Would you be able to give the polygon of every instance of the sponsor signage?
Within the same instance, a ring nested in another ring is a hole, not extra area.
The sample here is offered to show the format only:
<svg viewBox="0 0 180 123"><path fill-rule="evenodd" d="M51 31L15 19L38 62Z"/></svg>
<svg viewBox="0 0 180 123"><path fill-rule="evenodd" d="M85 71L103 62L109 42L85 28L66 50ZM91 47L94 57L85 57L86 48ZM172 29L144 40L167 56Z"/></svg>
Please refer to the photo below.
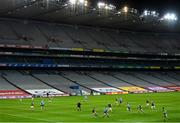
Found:
<svg viewBox="0 0 180 123"><path fill-rule="evenodd" d="M160 69L162 67L158 66L151 66L150 69Z"/></svg>
<svg viewBox="0 0 180 123"><path fill-rule="evenodd" d="M92 49L93 52L105 52L104 49Z"/></svg>
<svg viewBox="0 0 180 123"><path fill-rule="evenodd" d="M71 50L71 48L64 48L54 47L50 47L47 49L54 50Z"/></svg>
<svg viewBox="0 0 180 123"><path fill-rule="evenodd" d="M0 90L0 99L4 99L13 98L27 98L32 96L28 94L27 93L20 90Z"/></svg>
<svg viewBox="0 0 180 123"><path fill-rule="evenodd" d="M134 86L130 86L132 87L120 87L120 89L125 90L130 92L139 93L148 92L148 91L140 87Z"/></svg>
<svg viewBox="0 0 180 123"><path fill-rule="evenodd" d="M124 91L120 92L106 92L107 95L111 95L122 94L128 94L128 92L122 92Z"/></svg>
<svg viewBox="0 0 180 123"><path fill-rule="evenodd" d="M180 66L176 66L173 68L177 69L180 69Z"/></svg>
<svg viewBox="0 0 180 123"><path fill-rule="evenodd" d="M11 48L16 48L16 45L12 44L7 44L6 47Z"/></svg>
<svg viewBox="0 0 180 123"><path fill-rule="evenodd" d="M0 67L4 67L8 65L1 63L0 62Z"/></svg>
<svg viewBox="0 0 180 123"><path fill-rule="evenodd" d="M43 47L41 46L35 46L32 48L37 49L43 49Z"/></svg>
<svg viewBox="0 0 180 123"><path fill-rule="evenodd" d="M82 48L73 48L70 50L75 51L84 51L84 49Z"/></svg>
<svg viewBox="0 0 180 123"><path fill-rule="evenodd" d="M148 89L159 92L165 92L172 91L172 90L162 87L148 87Z"/></svg>
<svg viewBox="0 0 180 123"><path fill-rule="evenodd" d="M49 95L54 96L69 96L63 92L60 91L55 89L32 89L30 90L25 90L28 92L32 94L32 95L39 96L47 96L47 93L49 93Z"/></svg>
<svg viewBox="0 0 180 123"><path fill-rule="evenodd" d="M93 90L98 91L104 93L108 93L111 92L109 93L116 92L122 92L124 91L114 88L92 88Z"/></svg>
<svg viewBox="0 0 180 123"><path fill-rule="evenodd" d="M179 91L180 91L180 86L172 86L167 88L173 89Z"/></svg>
<svg viewBox="0 0 180 123"><path fill-rule="evenodd" d="M29 45L21 45L17 47L24 48L31 48L31 46Z"/></svg>
<svg viewBox="0 0 180 123"><path fill-rule="evenodd" d="M5 45L4 44L0 44L0 47L5 47Z"/></svg>

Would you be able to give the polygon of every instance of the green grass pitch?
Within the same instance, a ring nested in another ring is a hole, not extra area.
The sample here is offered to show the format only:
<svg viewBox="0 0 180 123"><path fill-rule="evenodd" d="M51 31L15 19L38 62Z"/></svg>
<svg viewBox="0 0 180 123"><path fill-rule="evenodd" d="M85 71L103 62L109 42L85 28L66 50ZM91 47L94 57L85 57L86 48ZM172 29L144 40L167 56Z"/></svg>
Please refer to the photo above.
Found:
<svg viewBox="0 0 180 123"><path fill-rule="evenodd" d="M164 106L168 113L168 122L180 122L180 92L172 92L170 93L155 93L139 94L117 95L112 95L92 96L88 96L88 101L84 101L84 99L82 96L62 97L58 97L54 98L52 103L49 103L47 98L45 98L45 109L43 110L40 109L40 98L34 99L35 107L34 111L30 110L31 99L23 99L22 102L18 99L6 100L0 100L0 122L163 122L162 107ZM113 110L110 114L110 118L102 118L104 107L109 103L113 104ZM156 105L156 109L157 110L153 111L149 108L145 108L146 102L145 104L146 99L153 100ZM96 106L97 112L100 117L94 118L91 115L91 111L94 106ZM123 98L123 102L122 106L115 106L115 98L119 98L121 97ZM79 100L82 104L82 111L77 112L76 108L76 104ZM144 107L144 113L139 113L137 110L137 105L140 104ZM126 112L126 102L129 102L132 108L132 112Z"/></svg>

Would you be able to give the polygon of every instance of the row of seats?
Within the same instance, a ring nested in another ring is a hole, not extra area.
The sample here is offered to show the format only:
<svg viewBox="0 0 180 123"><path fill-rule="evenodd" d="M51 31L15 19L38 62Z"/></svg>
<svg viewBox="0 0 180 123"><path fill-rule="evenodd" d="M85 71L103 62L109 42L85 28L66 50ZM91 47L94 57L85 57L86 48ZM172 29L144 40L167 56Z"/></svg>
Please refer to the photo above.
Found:
<svg viewBox="0 0 180 123"><path fill-rule="evenodd" d="M17 88L9 83L4 79L1 77L0 78L0 90L16 90Z"/></svg>
<svg viewBox="0 0 180 123"><path fill-rule="evenodd" d="M12 83L25 90L44 89L51 89L55 88L64 92L69 93L73 93L73 90L69 87L75 86L79 86L81 91L82 90L90 93L95 88L115 88L120 90L124 87L140 87L146 90L150 87L163 87L168 90L169 89L170 91L169 87L173 87L180 86L180 76L179 78L180 73L176 72L97 72L69 71L47 71L49 72L43 71L23 71L7 70L3 70L1 71L0 86L0 90L12 90L16 88L7 82L8 81ZM3 79L2 76L6 78L7 80Z"/></svg>
<svg viewBox="0 0 180 123"><path fill-rule="evenodd" d="M1 71L5 76L7 79L9 81L13 83L19 87L25 90L34 89L53 89L49 86L48 86L45 84L32 77L31 75L25 75L17 71L13 71L12 69L12 71L8 71L4 70L5 71Z"/></svg>
<svg viewBox="0 0 180 123"><path fill-rule="evenodd" d="M98 48L102 49L111 50L138 52L153 52L158 53L156 52L179 53L180 51L180 47L179 43L180 37L178 34L147 33L140 32L120 31L115 30L111 29L104 29L85 27L80 27L68 25L63 25L41 22L34 22L34 21L26 23L24 21L14 20L9 21L5 20L0 20L0 44L19 44L23 45L46 46L52 47L71 48L82 48L89 49Z"/></svg>

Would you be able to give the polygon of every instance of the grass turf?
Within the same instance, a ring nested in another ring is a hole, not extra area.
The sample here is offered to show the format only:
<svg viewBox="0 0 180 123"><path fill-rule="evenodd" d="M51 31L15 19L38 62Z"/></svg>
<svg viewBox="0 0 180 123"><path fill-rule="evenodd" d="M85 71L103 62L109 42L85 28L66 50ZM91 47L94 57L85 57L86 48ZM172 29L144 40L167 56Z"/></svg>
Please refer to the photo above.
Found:
<svg viewBox="0 0 180 123"><path fill-rule="evenodd" d="M180 92L173 92L171 93L155 93L139 94L117 95L90 96L88 96L88 101L84 101L82 96L66 97L58 97L54 98L52 103L49 103L47 98L45 98L45 109L43 110L40 109L40 98L34 99L35 107L34 111L30 110L31 99L23 99L22 102L18 99L6 100L0 100L0 122L163 122L162 107L164 106L168 113L168 122L180 122ZM109 103L113 104L113 110L110 114L110 118L102 118L104 107ZM153 111L149 108L145 108L145 103L146 99L153 100L156 105L156 110ZM116 96L117 98L121 97L123 98L123 102L122 106L115 106L115 100ZM91 111L94 106L96 106L97 112L100 117L94 118L91 115ZM77 112L76 108L76 104L79 100L82 104L82 111ZM140 104L144 107L144 113L139 113L137 110L137 105ZM126 112L126 102L129 102L132 108L132 112Z"/></svg>

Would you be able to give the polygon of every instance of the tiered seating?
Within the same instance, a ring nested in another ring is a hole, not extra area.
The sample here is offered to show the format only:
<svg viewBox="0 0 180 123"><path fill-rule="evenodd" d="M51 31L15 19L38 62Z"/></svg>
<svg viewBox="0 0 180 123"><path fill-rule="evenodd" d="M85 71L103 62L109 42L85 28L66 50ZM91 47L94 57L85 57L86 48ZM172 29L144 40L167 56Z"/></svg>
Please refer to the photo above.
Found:
<svg viewBox="0 0 180 123"><path fill-rule="evenodd" d="M175 72L170 72L166 73L171 77L175 79L174 80L176 79L176 81L174 81L176 84L180 86L180 73L179 75L177 71L177 73Z"/></svg>
<svg viewBox="0 0 180 123"><path fill-rule="evenodd" d="M14 98L18 98L31 97L29 94L22 90L21 90L15 86L11 84L2 77L0 77L0 99Z"/></svg>
<svg viewBox="0 0 180 123"><path fill-rule="evenodd" d="M48 39L48 42L54 42L52 43L56 44L56 47L62 47L67 48L76 47L80 47L75 45L74 44L72 40L66 33L64 30L63 26L54 25L50 25L45 23L40 24L36 25L36 26L46 38L47 41ZM54 45L49 45L49 43L48 44L47 42L48 46L52 46Z"/></svg>
<svg viewBox="0 0 180 123"><path fill-rule="evenodd" d="M89 72L91 76L99 80L104 82L105 83L119 88L121 87L134 86L132 85L127 83L119 79L115 78L112 76L104 73L96 72Z"/></svg>
<svg viewBox="0 0 180 123"><path fill-rule="evenodd" d="M17 88L9 83L1 77L0 78L0 90L17 90Z"/></svg>
<svg viewBox="0 0 180 123"><path fill-rule="evenodd" d="M162 86L173 86L173 84L168 82L161 79L159 79L151 75L152 74L154 73L145 72L147 73L142 73L140 74L144 77L143 78L149 81L159 85Z"/></svg>
<svg viewBox="0 0 180 123"><path fill-rule="evenodd" d="M8 22L2 21L0 23L0 28L1 28L0 33L0 37L1 39L5 39L9 40L7 39L12 40L16 40L17 38L15 34L14 34L12 29L8 26L10 24Z"/></svg>
<svg viewBox="0 0 180 123"><path fill-rule="evenodd" d="M49 92L50 93L56 95L60 95L64 93L62 92L57 90L43 83L37 79L36 79L30 75L28 74L23 74L19 72L15 71L11 71L7 70L5 71L1 71L6 79L12 83L16 85L22 89L29 92L30 93L36 95L44 95Z"/></svg>
<svg viewBox="0 0 180 123"><path fill-rule="evenodd" d="M110 29L98 29L91 27L80 27L68 25L64 25L52 24L41 22L33 22L35 21L29 22L19 21L0 21L0 44L20 44L24 45L45 46L55 47L68 48L80 48L91 49L96 48L110 50L128 51L135 52L152 52L157 53L161 52L176 53L180 53L180 47L179 42L180 36L177 34L166 34L154 33L132 32L125 32L121 31L117 32L116 30Z"/></svg>
<svg viewBox="0 0 180 123"><path fill-rule="evenodd" d="M176 85L180 84L180 81L173 78L169 76L168 75L166 72L154 72L150 74L152 74L152 75L164 81L168 82L172 84L172 86L176 86Z"/></svg>
<svg viewBox="0 0 180 123"><path fill-rule="evenodd" d="M93 79L90 77L81 72L75 73L77 72L62 72L66 75L65 76L74 81L75 81L81 85L83 85L93 90L99 91L100 92L104 92L103 88L112 88L112 87L98 81ZM115 92L116 90L116 89L115 89L113 88ZM119 90L117 90L117 91L121 91Z"/></svg>
<svg viewBox="0 0 180 123"><path fill-rule="evenodd" d="M77 86L81 87L78 89L83 90L87 92L89 92L91 91L81 86L79 86L79 85L68 80L59 75L55 74L34 74L34 75L43 81L50 84L51 85L59 89L65 91L63 92L71 93L75 92L69 87L73 86Z"/></svg>
<svg viewBox="0 0 180 123"><path fill-rule="evenodd" d="M74 89L70 88L73 86L79 86L80 91L81 90L85 93L90 93L93 91L92 90L100 92L108 93L109 92L123 92L121 91L127 92L125 91L136 93L148 92L159 91L169 91L180 90L180 86L179 88L180 82L180 77L177 75L180 73L168 72L164 73L150 72L91 72L87 72L78 71L74 72L70 71L36 71L32 72L28 71L29 72L19 71L21 72L10 70L4 70L2 71L1 72L2 76L6 78L4 80L1 76L0 79L0 90L18 90L18 89L10 84L8 83L12 83L18 87L27 91L34 94L37 91L43 90L43 92L47 92L48 90L52 90L56 92L58 92L57 90L61 90L64 92L72 94L72 93L76 93Z"/></svg>
<svg viewBox="0 0 180 123"><path fill-rule="evenodd" d="M149 86L149 88L153 89L151 90L160 91L172 91L172 90L167 88L170 86L172 86L172 84L167 82L154 77L152 75L151 76L149 72L135 72L134 75L139 78L143 79L143 80L154 84L154 86Z"/></svg>
<svg viewBox="0 0 180 123"><path fill-rule="evenodd" d="M47 42L47 40L38 29L38 27L37 29L35 22L34 24L28 23L27 24L22 22L15 22L17 23L13 23L9 26L11 26L11 28L18 37L21 40L25 42L22 44L36 45L34 46L38 45L37 46L45 44L47 44L51 45L53 43L51 42Z"/></svg>
<svg viewBox="0 0 180 123"><path fill-rule="evenodd" d="M3 71L4 74L6 74L7 79L13 83L26 90L27 88L27 90L30 89L52 89L52 88L32 77L29 75L24 75L16 71Z"/></svg>
<svg viewBox="0 0 180 123"><path fill-rule="evenodd" d="M128 73L113 73L115 77L116 76L118 78L119 78L127 82L127 83L131 83L132 84L136 87L140 87L140 89L138 90L137 88L137 91L142 91L145 92L151 91L153 90L146 88L148 87L155 86L153 84L146 82L137 78L132 75L131 75Z"/></svg>
<svg viewBox="0 0 180 123"><path fill-rule="evenodd" d="M155 85L144 81L137 78L132 75L131 74L131 73L126 72L128 73L122 72L124 73L115 73L115 77L116 76L126 81L134 84L141 87L146 87L153 86Z"/></svg>

